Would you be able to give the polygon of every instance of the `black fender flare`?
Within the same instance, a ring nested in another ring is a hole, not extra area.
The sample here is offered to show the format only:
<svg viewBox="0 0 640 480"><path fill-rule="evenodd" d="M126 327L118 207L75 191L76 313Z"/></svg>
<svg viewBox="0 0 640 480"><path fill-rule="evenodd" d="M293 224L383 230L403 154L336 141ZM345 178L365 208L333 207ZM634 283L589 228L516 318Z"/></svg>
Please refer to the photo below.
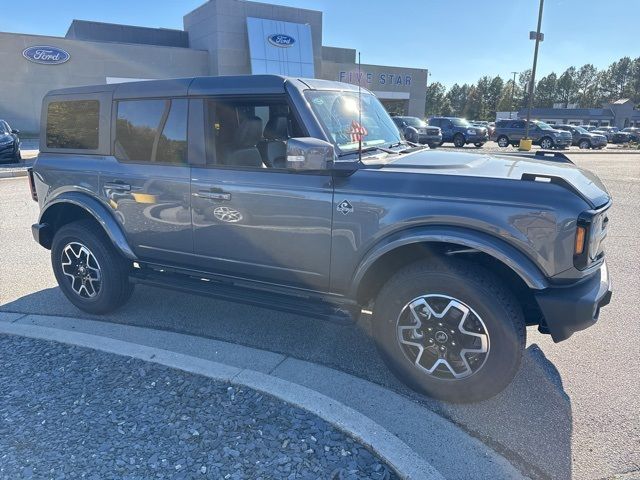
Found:
<svg viewBox="0 0 640 480"><path fill-rule="evenodd" d="M350 294L353 298L357 298L359 287L367 272L376 262L386 254L398 248L412 244L427 243L447 243L459 245L466 248L474 249L487 254L504 264L516 273L531 290L545 290L549 285L547 277L531 258L517 248L497 237L480 231L451 226L426 226L403 230L394 233L382 239L369 250L354 272L353 278L350 289Z"/></svg>
<svg viewBox="0 0 640 480"><path fill-rule="evenodd" d="M61 194L45 205L40 214L39 221L39 225L47 225L47 217L54 208L58 208L62 204L69 204L81 208L93 217L101 226L117 250L129 260L136 261L137 257L130 246L125 236L121 226L106 206L88 194L76 191L70 191Z"/></svg>

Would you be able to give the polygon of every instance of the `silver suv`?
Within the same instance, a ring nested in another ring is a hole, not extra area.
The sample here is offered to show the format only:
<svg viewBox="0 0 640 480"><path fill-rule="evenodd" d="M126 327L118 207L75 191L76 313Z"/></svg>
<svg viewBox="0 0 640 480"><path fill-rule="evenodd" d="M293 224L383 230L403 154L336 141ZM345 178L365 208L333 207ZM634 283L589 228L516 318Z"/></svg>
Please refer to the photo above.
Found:
<svg viewBox="0 0 640 480"><path fill-rule="evenodd" d="M43 100L40 153L30 173L31 192L41 211L33 230L35 241L51 251L52 267L61 290L76 307L93 314L103 314L125 305L137 284L154 285L341 322L356 322L363 309L372 312L371 331L382 357L398 376L418 391L450 401L472 401L489 397L505 387L518 370L525 345L526 325L536 325L558 342L595 323L611 296L603 243L608 230L609 193L595 175L577 167L561 154L515 157L437 151L406 143L379 101L370 92L337 82L269 76L205 77L74 88L50 92Z"/></svg>
<svg viewBox="0 0 640 480"><path fill-rule="evenodd" d="M556 148L561 149L568 148L572 143L572 136L570 132L555 129L551 126L543 122L534 120L529 123L529 129L528 136L532 140L534 145L538 145L543 149L547 150ZM517 146L522 139L525 138L526 128L526 120L505 120L496 121L496 127L491 137L492 140L497 142L500 147L506 147L510 145Z"/></svg>

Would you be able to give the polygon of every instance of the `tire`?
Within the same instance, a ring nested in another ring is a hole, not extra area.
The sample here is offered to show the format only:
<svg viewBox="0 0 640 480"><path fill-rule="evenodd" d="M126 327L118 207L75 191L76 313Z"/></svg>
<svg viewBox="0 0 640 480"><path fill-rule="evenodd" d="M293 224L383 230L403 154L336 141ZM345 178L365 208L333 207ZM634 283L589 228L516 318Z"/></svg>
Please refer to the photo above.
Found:
<svg viewBox="0 0 640 480"><path fill-rule="evenodd" d="M14 158L14 163L18 163L22 160L21 153L20 149L18 148L15 153Z"/></svg>
<svg viewBox="0 0 640 480"><path fill-rule="evenodd" d="M439 143L429 143L429 148L434 149L438 148L441 144Z"/></svg>
<svg viewBox="0 0 640 480"><path fill-rule="evenodd" d="M460 260L439 258L434 261L419 261L400 270L383 286L376 299L373 312L373 332L380 354L393 372L411 388L437 399L463 403L482 400L496 395L508 385L518 371L525 346L525 323L521 307L514 296L496 276L480 266ZM444 327L433 314L427 321L425 316L420 323L424 330L418 338L411 336L420 333L410 326L419 315L411 316L408 312L412 300L421 303L423 296L425 301L431 302L429 308L432 313L444 314ZM462 346L480 348L483 344L487 353L459 353ZM440 352L444 346L447 363L441 363L429 348ZM424 342L423 354L418 355L419 349L412 345L406 345L407 341ZM469 335L472 326L471 321L487 337L483 340L478 334ZM447 319L446 311L451 315L457 314L457 318ZM458 323L459 318L466 318L465 323ZM454 378L452 371L456 371L459 378ZM429 327L437 330L428 333ZM451 321L452 329L446 324ZM459 315L466 309L466 315Z"/></svg>
<svg viewBox="0 0 640 480"><path fill-rule="evenodd" d="M581 140L578 145L580 149L590 149L591 147L591 143L589 140L583 139L585 140Z"/></svg>
<svg viewBox="0 0 640 480"><path fill-rule="evenodd" d="M503 135L501 135L497 140L498 146L502 148L505 148L509 146L509 140L507 136Z"/></svg>
<svg viewBox="0 0 640 480"><path fill-rule="evenodd" d="M463 135L459 133L455 135L454 134L453 142L455 147L457 148L461 148L465 146L466 142L464 135Z"/></svg>
<svg viewBox="0 0 640 480"><path fill-rule="evenodd" d="M474 142L474 146L477 148L482 148L484 144L485 143L479 142L475 143Z"/></svg>
<svg viewBox="0 0 640 480"><path fill-rule="evenodd" d="M553 140L549 137L543 137L540 141L540 147L545 150L549 150L554 148L554 144Z"/></svg>
<svg viewBox="0 0 640 480"><path fill-rule="evenodd" d="M58 283L65 296L79 309L92 314L104 314L117 309L126 303L134 290L134 285L129 282L129 266L125 259L118 253L99 225L90 220L82 220L64 225L56 233L52 242L51 255L52 266ZM86 281L82 281L83 275Z"/></svg>

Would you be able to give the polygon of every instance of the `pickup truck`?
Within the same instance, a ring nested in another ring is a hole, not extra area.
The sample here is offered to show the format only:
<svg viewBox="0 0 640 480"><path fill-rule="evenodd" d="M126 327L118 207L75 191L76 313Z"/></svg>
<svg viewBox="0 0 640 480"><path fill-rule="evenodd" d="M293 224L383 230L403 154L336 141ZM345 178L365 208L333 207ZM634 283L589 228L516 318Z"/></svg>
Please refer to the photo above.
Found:
<svg viewBox="0 0 640 480"><path fill-rule="evenodd" d="M525 346L526 326L533 325L559 342L595 323L611 295L603 241L609 229L610 194L595 175L574 165L563 155L496 156L434 150L407 142L374 94L347 84L321 80L259 75L187 78L80 87L49 92L43 99L40 154L29 173L32 198L39 203L40 215L31 230L36 241L51 252L51 264L61 290L76 307L92 314L103 314L124 306L138 284L152 285L349 324L370 313L371 331L381 355L393 372L417 391L448 401L467 402L491 397L507 386L518 370Z"/></svg>

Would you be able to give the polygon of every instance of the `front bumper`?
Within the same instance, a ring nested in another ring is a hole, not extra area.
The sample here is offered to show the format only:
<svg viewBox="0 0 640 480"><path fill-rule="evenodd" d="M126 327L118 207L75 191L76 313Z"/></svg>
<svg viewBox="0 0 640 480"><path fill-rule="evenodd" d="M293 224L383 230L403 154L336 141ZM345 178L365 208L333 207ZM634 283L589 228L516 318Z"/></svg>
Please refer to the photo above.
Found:
<svg viewBox="0 0 640 480"><path fill-rule="evenodd" d="M612 292L606 261L595 274L587 280L575 285L564 287L550 287L535 294L536 300L544 318L544 324L541 324L540 329L544 333L550 333L555 343L568 339L573 333L587 328L597 322L600 313L600 309L610 303Z"/></svg>
<svg viewBox="0 0 640 480"><path fill-rule="evenodd" d="M437 144L439 145L442 141L442 135L441 135L419 134L418 140L420 144Z"/></svg>
<svg viewBox="0 0 640 480"><path fill-rule="evenodd" d="M4 145L0 145L0 159L12 159L15 157L16 153L16 148L15 143L12 143Z"/></svg>
<svg viewBox="0 0 640 480"><path fill-rule="evenodd" d="M486 135L474 135L466 136L466 143L470 144L481 143L485 143L489 140L489 136L485 134Z"/></svg>

